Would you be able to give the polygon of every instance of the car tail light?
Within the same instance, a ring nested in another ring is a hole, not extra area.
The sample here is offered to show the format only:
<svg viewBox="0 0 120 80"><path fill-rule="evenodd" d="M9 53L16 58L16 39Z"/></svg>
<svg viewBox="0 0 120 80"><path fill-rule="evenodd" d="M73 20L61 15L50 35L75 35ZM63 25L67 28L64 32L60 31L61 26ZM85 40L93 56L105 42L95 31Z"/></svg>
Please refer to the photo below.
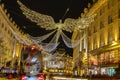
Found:
<svg viewBox="0 0 120 80"><path fill-rule="evenodd" d="M13 77L14 76L10 73L8 76L8 79L12 79Z"/></svg>
<svg viewBox="0 0 120 80"><path fill-rule="evenodd" d="M38 80L44 80L44 77L41 75L39 75L38 78Z"/></svg>
<svg viewBox="0 0 120 80"><path fill-rule="evenodd" d="M25 76L23 75L22 75L20 80L25 80Z"/></svg>

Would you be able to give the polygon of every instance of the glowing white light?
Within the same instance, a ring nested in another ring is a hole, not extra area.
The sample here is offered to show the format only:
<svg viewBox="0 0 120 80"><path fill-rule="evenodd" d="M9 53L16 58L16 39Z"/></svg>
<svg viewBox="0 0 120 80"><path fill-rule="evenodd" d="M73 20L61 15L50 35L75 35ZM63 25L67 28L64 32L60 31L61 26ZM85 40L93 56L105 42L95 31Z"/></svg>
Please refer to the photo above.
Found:
<svg viewBox="0 0 120 80"><path fill-rule="evenodd" d="M37 58L32 58L31 62L33 62L37 61Z"/></svg>

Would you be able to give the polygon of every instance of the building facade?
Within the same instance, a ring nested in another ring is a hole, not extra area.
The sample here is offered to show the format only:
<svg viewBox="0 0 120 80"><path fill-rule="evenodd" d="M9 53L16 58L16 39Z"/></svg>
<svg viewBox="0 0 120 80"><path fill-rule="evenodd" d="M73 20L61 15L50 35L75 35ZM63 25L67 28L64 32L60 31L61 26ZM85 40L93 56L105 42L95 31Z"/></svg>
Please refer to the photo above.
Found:
<svg viewBox="0 0 120 80"><path fill-rule="evenodd" d="M0 60L0 65L6 67L7 67L6 64L6 62L11 61L11 67L13 67L13 64L15 60L16 60L20 61L21 51L24 44L23 42L22 44L22 40L19 40L21 39L16 37L20 36L26 40L27 40L27 38L25 34L18 28L14 21L13 22L11 17L10 19L10 14L6 12L8 11L5 9L4 8L4 4L1 4L0 2L0 57L1 55Z"/></svg>
<svg viewBox="0 0 120 80"><path fill-rule="evenodd" d="M120 28L120 0L97 0L97 1L89 10L88 14L90 15L97 14L95 18L95 21L91 23L87 29L87 38L88 48L89 62L89 66L88 68L91 73L95 75L97 74L113 76L115 73L115 69L118 68L119 68L120 60Z"/></svg>
<svg viewBox="0 0 120 80"><path fill-rule="evenodd" d="M75 40L79 40L80 41L78 46L76 46L73 50L73 55L74 69L74 76L82 76L86 75L84 76L88 75L88 71L87 73L88 69L88 42L87 44L88 41L87 34L88 36L87 31L86 26L87 28L89 24L94 21L94 17L95 15L96 14L92 13L93 14L89 13L89 9L91 9L91 5L92 4L88 3L88 8L84 8L84 13L81 13L81 17L80 15L79 20L83 20L81 19L86 20L87 20L90 22L86 24L87 21L83 21L83 22L84 23L79 25L79 23L76 29L75 27L75 29L72 36L72 40L74 43ZM93 3L95 3L98 1L93 0ZM81 26L81 28L78 27Z"/></svg>
<svg viewBox="0 0 120 80"><path fill-rule="evenodd" d="M90 16L96 14L96 15L93 22L88 27L84 29L86 36L85 42L80 40L80 45L76 47L74 48L73 55L74 66L76 66L77 56L85 49L87 53L88 59L88 68L87 72L88 76L90 74L97 75L97 74L113 76L115 74L116 74L115 70L120 68L120 33L120 0L93 0L93 4L88 4L88 12L84 11L84 15L86 15L86 14ZM80 30L76 31L78 32L74 31L72 40L77 40L77 38L81 38L80 35ZM87 47L81 46L81 45L85 45L85 43L86 42L87 43ZM79 60L82 57L78 57ZM77 70L79 73L78 67Z"/></svg>
<svg viewBox="0 0 120 80"><path fill-rule="evenodd" d="M86 40L87 42L86 37L85 30L75 30L73 33L72 37L72 41L76 40L80 40L80 45L76 46L73 50L73 60L74 64L73 75L76 76L81 76L85 74L88 74L86 73L87 69L87 64L88 66L87 57L87 46L86 42L87 44Z"/></svg>

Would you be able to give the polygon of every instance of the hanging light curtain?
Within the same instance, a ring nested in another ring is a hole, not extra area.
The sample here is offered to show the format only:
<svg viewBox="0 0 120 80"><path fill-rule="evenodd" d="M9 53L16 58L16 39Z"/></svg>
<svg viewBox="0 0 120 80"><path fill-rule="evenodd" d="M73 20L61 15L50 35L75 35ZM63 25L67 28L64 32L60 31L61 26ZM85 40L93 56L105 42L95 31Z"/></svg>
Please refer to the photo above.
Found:
<svg viewBox="0 0 120 80"><path fill-rule="evenodd" d="M60 62L60 59L64 56L65 52L63 53L56 52L52 54L50 52L49 55L48 55L44 57L43 58L44 62L45 61L53 62L55 64L50 64L46 66L49 68L53 68L60 67L64 66L64 64Z"/></svg>
<svg viewBox="0 0 120 80"><path fill-rule="evenodd" d="M80 40L75 40L77 41L72 42L70 38L68 38L62 31L61 35L64 42L67 47L72 48L73 48L80 44Z"/></svg>
<svg viewBox="0 0 120 80"><path fill-rule="evenodd" d="M34 37L28 34L27 36L31 39L32 39L33 43L40 43L45 40L49 37L54 33L55 33L56 30L55 30L51 32L42 36L36 37Z"/></svg>
<svg viewBox="0 0 120 80"><path fill-rule="evenodd" d="M61 31L58 30L57 32L49 43L44 44L40 44L42 45L42 48L44 51L51 52L54 50L55 50L59 43L58 44L58 40L60 36Z"/></svg>

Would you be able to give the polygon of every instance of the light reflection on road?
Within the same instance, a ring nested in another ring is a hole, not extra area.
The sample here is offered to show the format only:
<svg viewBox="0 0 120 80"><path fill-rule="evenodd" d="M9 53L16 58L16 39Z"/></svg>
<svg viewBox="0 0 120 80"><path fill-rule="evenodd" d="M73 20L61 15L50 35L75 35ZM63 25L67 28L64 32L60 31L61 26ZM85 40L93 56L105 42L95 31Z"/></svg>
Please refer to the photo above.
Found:
<svg viewBox="0 0 120 80"><path fill-rule="evenodd" d="M82 79L72 78L62 77L54 76L53 79L58 80L89 80L87 79Z"/></svg>

